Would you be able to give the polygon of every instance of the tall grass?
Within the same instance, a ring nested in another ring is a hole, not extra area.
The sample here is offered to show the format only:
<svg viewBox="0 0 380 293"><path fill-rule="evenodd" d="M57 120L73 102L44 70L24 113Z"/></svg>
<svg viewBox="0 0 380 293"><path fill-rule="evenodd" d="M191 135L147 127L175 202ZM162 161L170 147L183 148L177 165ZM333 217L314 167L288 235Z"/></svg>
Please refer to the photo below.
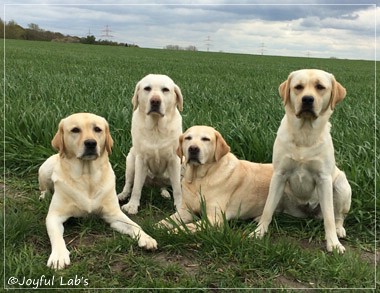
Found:
<svg viewBox="0 0 380 293"><path fill-rule="evenodd" d="M5 152L5 173L8 178L21 178L34 188L28 190L32 198L37 198L37 170L41 163L54 151L50 144L61 118L76 112L91 112L103 116L109 121L115 144L110 160L117 176L117 188L119 192L124 184L125 157L131 145L130 128L132 109L131 99L136 82L149 73L168 74L181 88L184 98L183 124L185 129L196 124L210 125L219 130L239 158L259 162L270 162L275 135L284 112L277 88L291 71L302 68L318 68L331 72L347 88L347 97L336 109L331 120L337 165L345 171L353 190L352 208L346 221L347 241L350 245L372 251L374 247L375 229L375 181L379 176L375 173L374 124L375 79L373 62L327 59L272 57L218 53L171 51L134 48L32 42L5 40L5 141L0 143ZM371 286L372 278L354 280L354 272L369 268L353 253L342 259L327 257L319 249L308 252L298 246L295 240L285 235L284 231L294 228L294 237L311 237L310 232L315 230L315 240L323 241L323 225L319 222L306 222L277 216L279 239L273 242L235 241L241 238L242 229L255 229L250 222L238 223L232 235L224 237L219 231L211 231L211 239L201 233L196 236L169 236L151 227L151 222L168 215L172 212L172 204L156 196L157 191L148 189L143 194L142 213L135 219L157 239L164 252L186 255L186 248L194 244L195 258L204 259L206 266L197 267L195 275L182 281L184 272L175 263L161 271L154 269L148 273L164 280L161 286L174 287L211 287L216 282L219 287L272 286L276 275L286 275L296 279L308 278L304 272L306 264L312 264L306 269L312 276L309 280L318 286ZM25 253L25 258L41 260L40 250L46 257L49 249L46 243L41 248L34 244L26 245L30 232L21 230L22 237L17 234L26 219L13 214L6 204L8 221L15 221L16 227L6 226L7 241L20 243L14 248L15 260L7 267L10 273L19 265L20 253ZM98 249L116 250L117 257L132 246L133 241L108 231L111 241L105 239ZM109 271L126 269L111 253L103 257L92 251L101 262L93 264L92 275L97 269ZM135 285L156 287L160 285L155 279L150 280L147 272L141 271L133 275ZM44 235L44 226L28 227L38 235ZM139 251L138 255L148 267L156 266ZM78 251L74 254L89 261L92 257L84 251ZM123 261L136 263L135 258L123 254ZM38 202L23 199L23 204L39 206ZM36 214L46 213L47 208L45 204ZM199 249L196 243L205 243L206 250ZM80 270L80 260L76 259L74 269ZM323 266L329 267L314 274L313 270ZM333 267L338 264L343 268L332 273ZM105 286L105 277L95 284ZM120 276L116 276L113 281L120 285ZM221 258L213 268L213 259ZM44 260L39 271L43 273ZM225 272L216 272L222 267Z"/></svg>

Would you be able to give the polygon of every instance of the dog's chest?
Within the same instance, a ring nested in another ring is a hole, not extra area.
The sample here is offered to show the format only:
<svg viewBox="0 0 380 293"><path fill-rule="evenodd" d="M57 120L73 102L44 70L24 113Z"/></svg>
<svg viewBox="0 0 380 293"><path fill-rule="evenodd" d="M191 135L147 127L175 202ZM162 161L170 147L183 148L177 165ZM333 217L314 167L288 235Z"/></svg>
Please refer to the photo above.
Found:
<svg viewBox="0 0 380 293"><path fill-rule="evenodd" d="M166 170L168 166L168 159L174 154L162 153L161 153L157 150L153 150L150 156L146 156L145 158L145 162L148 167L149 172L148 173L151 177L155 177L159 175L163 175L163 174Z"/></svg>
<svg viewBox="0 0 380 293"><path fill-rule="evenodd" d="M145 135L139 138L139 142L134 145L135 150L139 153L143 160L145 165L148 166L150 173L155 176L161 174L162 174L167 170L168 162L174 158L177 158L175 151L178 146L178 141L179 133L177 139L172 138L175 136L169 134L153 132L149 135Z"/></svg>
<svg viewBox="0 0 380 293"><path fill-rule="evenodd" d="M156 149L160 150L170 148L176 148L179 144L178 137L179 139L180 132L166 130L162 131L158 129L153 129L149 131L141 131L138 135L138 139L134 138L133 145L144 151L149 152Z"/></svg>
<svg viewBox="0 0 380 293"><path fill-rule="evenodd" d="M304 165L300 165L291 173L288 180L289 186L291 190L297 197L306 198L310 197L313 192L314 192L316 184L316 181L313 175Z"/></svg>
<svg viewBox="0 0 380 293"><path fill-rule="evenodd" d="M55 181L56 190L59 191L60 195L64 198L66 203L73 206L73 210L74 216L81 216L86 214L97 213L101 213L102 205L105 196L109 196L112 186L108 183L113 181L101 180L96 180L93 175L83 175L77 178L68 178L65 180L59 179Z"/></svg>
<svg viewBox="0 0 380 293"><path fill-rule="evenodd" d="M302 151L293 156L289 156L284 159L285 164L283 164L287 166L286 175L287 173L287 188L289 188L292 194L296 196L300 200L304 202L308 202L317 196L316 191L317 183L320 179L322 175L321 170L323 170L324 162L318 156L312 157L313 156L307 157L302 156Z"/></svg>

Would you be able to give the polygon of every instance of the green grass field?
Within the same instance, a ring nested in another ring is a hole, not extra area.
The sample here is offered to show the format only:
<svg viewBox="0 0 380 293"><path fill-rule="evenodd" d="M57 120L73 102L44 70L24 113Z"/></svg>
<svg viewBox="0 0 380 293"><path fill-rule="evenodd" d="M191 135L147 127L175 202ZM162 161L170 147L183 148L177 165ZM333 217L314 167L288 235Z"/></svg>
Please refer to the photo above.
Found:
<svg viewBox="0 0 380 293"><path fill-rule="evenodd" d="M32 283L44 278L36 287L68 289L73 288L149 288L148 292L157 292L161 288L187 288L189 292L216 291L221 288L352 288L373 288L379 284L376 280L375 254L376 218L375 183L378 178L375 168L375 118L375 62L328 59L296 58L176 51L5 40L5 69L4 138L0 145L5 155L2 183L6 195L2 198L4 233L4 287L9 288L34 288ZM63 271L56 272L46 267L51 246L44 226L50 198L39 201L37 170L44 160L54 152L50 144L61 118L76 112L91 112L103 116L109 121L115 144L110 160L117 177L117 192L121 191L124 183L125 157L131 145L130 128L132 109L131 99L136 82L149 73L168 74L181 89L184 97L183 129L197 124L210 125L219 130L239 158L257 162L271 162L272 147L279 124L284 112L277 88L291 71L302 68L318 68L331 72L347 90L347 97L336 109L331 120L337 166L345 171L353 190L352 207L346 221L347 238L342 241L348 251L343 255L325 252L323 221L297 219L277 214L264 240L247 239L246 235L255 229L253 221L232 221L221 230L211 229L192 235L182 233L175 235L153 227L154 223L174 212L172 200L162 199L157 189L144 188L139 215L130 217L158 241L159 249L154 252L147 252L139 248L134 240L111 230L106 223L95 217L68 220L65 225L65 239L70 252L72 265Z"/></svg>

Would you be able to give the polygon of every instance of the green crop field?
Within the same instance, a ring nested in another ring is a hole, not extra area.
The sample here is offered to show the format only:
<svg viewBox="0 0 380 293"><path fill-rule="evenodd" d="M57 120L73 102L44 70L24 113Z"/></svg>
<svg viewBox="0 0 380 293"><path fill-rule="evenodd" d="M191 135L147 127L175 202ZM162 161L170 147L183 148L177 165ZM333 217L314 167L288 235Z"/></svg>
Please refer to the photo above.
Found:
<svg viewBox="0 0 380 293"><path fill-rule="evenodd" d="M31 288L36 287L68 289L73 288L149 288L148 292L155 292L162 288L187 288L189 292L214 291L225 288L262 288L352 288L372 288L376 286L375 242L376 230L375 198L377 174L375 168L375 122L375 62L330 59L296 58L179 51L5 40L5 69L4 122L2 148L5 159L1 186L5 191L2 199L4 232L4 287L9 288ZM39 202L37 170L44 160L54 153L50 143L62 118L76 112L91 112L105 117L109 121L115 145L110 160L117 177L117 191L120 192L124 184L125 156L131 146L130 132L132 109L131 99L137 82L148 73L168 74L181 89L184 97L183 129L197 124L210 125L219 130L239 158L257 162L271 162L272 148L278 127L284 112L277 88L291 71L303 68L318 68L331 72L347 90L347 97L336 108L331 120L337 166L345 171L353 190L352 206L346 221L347 238L342 241L348 251L343 255L325 252L323 221L308 219L297 219L283 215L276 215L270 227L270 232L262 241L245 237L257 226L253 221L232 221L220 230L213 228L192 235L182 232L176 235L154 227L154 223L174 212L172 200L163 199L157 189L144 188L139 214L130 217L158 241L158 251L148 252L138 248L137 243L129 237L115 232L103 221L95 217L72 219L65 223L65 239L71 255L71 265L65 270L57 272L45 267L51 248L44 222L51 197ZM51 281L38 283L41 278Z"/></svg>

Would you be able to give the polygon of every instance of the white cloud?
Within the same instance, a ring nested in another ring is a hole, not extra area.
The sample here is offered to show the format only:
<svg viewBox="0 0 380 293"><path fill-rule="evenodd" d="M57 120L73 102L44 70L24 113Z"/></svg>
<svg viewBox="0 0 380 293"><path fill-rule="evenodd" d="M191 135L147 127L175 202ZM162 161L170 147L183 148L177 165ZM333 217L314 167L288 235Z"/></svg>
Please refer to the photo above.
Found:
<svg viewBox="0 0 380 293"><path fill-rule="evenodd" d="M376 14L379 15L380 9L373 6L343 5L286 5L286 1L279 5L215 5L221 1L207 2L214 5L176 5L177 1L165 2L173 5L121 5L124 1L114 0L112 6L106 0L98 1L98 5L94 5L92 0L81 1L84 5L5 5L5 21L14 20L25 27L30 23L35 23L44 29L72 35L85 36L89 29L99 39L105 26L109 25L114 40L120 42L132 42L144 47L162 48L170 44L177 44L181 46L195 45L202 50L206 50L206 37L211 36L210 50L243 53L261 53L263 43L265 54L279 55L304 56L307 52L316 57L331 57L358 59L373 59L375 48L375 24ZM203 0L191 1L192 4L203 4ZM58 4L59 0L48 2ZM307 2L317 4L316 0ZM77 2L69 0L71 4Z"/></svg>

